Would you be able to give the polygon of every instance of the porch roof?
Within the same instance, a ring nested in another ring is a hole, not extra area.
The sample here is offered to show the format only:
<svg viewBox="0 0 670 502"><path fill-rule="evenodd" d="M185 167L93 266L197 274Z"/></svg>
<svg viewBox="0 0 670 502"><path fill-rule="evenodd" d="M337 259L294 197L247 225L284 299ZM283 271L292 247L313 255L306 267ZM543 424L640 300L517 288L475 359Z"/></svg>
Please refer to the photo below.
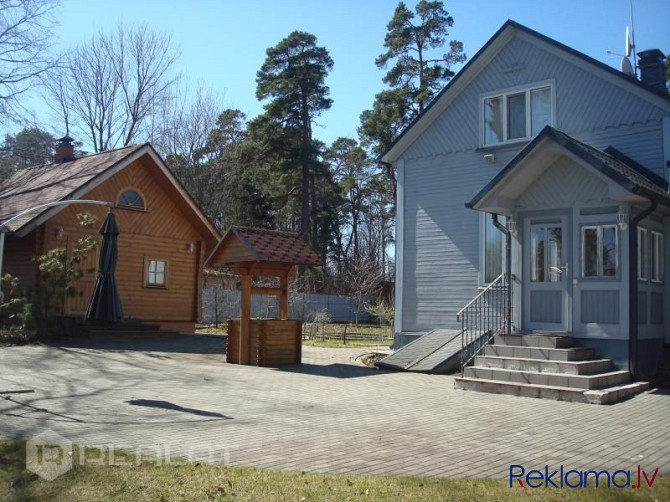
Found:
<svg viewBox="0 0 670 502"><path fill-rule="evenodd" d="M526 146L470 201L464 205L468 208L489 212L510 213L501 207L500 201L493 205L489 203L509 182L523 170L536 170L535 176L527 176L525 183L515 185L515 190L523 190L544 171L528 161L545 149L558 149L572 156L608 179L631 195L631 200L647 199L656 201L670 207L670 196L667 182L656 174L632 160L611 146L602 151L578 140L550 126L547 126Z"/></svg>

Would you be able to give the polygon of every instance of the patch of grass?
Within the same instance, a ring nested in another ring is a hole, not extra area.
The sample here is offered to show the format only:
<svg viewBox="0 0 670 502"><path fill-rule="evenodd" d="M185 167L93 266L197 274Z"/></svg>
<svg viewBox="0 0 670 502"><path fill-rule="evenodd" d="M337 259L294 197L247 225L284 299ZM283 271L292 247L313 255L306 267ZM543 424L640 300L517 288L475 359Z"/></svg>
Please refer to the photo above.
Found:
<svg viewBox="0 0 670 502"><path fill-rule="evenodd" d="M481 500L584 501L670 500L670 477L657 477L652 487L636 490L611 488L565 489L534 489L510 488L507 480L449 479L387 476L383 477L274 471L206 465L160 465L159 461L144 458L139 462L132 456L121 456L126 466L93 466L79 461L77 447L73 459L74 468L50 483L25 470L25 443L18 441L0 441L0 500L47 500L72 502L97 500L148 501L261 500L265 501L282 500L306 501L375 500L413 501L452 500L477 501ZM96 459L106 456L87 448Z"/></svg>
<svg viewBox="0 0 670 502"><path fill-rule="evenodd" d="M346 326L347 334L356 334L369 335L383 337L390 337L390 331L388 327L382 328L378 325L368 324L359 324L357 327L355 324L337 323L325 323L327 324L316 323L314 333L317 334L342 334ZM303 325L303 332L305 335L309 334L311 323L305 322Z"/></svg>
<svg viewBox="0 0 670 502"><path fill-rule="evenodd" d="M208 334L223 335L227 335L227 325L224 323L220 323L218 327L214 324L205 324L197 325L195 332L199 334Z"/></svg>
<svg viewBox="0 0 670 502"><path fill-rule="evenodd" d="M304 323L303 328L303 339L305 345L320 347L364 347L377 346L387 348L392 344L393 340L388 328L382 328L377 325L363 324L356 326L352 324L323 323Z"/></svg>
<svg viewBox="0 0 670 502"><path fill-rule="evenodd" d="M303 345L307 346L331 348L349 348L366 347L386 349L390 348L392 340L385 341L363 340L353 340L347 339L346 344L341 340L332 340L324 339L326 340L312 339L314 340L303 339Z"/></svg>

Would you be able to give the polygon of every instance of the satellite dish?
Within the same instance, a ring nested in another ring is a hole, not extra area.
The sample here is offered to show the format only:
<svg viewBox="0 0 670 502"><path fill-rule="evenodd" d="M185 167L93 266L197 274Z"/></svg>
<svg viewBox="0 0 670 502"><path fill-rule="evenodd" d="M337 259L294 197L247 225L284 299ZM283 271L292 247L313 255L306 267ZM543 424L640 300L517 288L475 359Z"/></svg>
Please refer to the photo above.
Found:
<svg viewBox="0 0 670 502"><path fill-rule="evenodd" d="M623 73L630 76L634 76L634 73L632 65L630 61L627 57L622 57L620 66Z"/></svg>
<svg viewBox="0 0 670 502"><path fill-rule="evenodd" d="M625 56L628 57L631 55L632 45L630 35L630 29L627 25L625 33Z"/></svg>

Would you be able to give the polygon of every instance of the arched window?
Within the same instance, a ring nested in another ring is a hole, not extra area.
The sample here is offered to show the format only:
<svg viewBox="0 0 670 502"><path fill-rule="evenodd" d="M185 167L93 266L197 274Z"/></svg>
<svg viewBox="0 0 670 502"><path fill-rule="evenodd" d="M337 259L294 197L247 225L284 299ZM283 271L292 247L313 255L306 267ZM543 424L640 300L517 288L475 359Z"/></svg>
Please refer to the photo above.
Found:
<svg viewBox="0 0 670 502"><path fill-rule="evenodd" d="M124 207L143 210L145 208L144 201L140 193L132 189L128 189L123 191L119 197L117 205Z"/></svg>

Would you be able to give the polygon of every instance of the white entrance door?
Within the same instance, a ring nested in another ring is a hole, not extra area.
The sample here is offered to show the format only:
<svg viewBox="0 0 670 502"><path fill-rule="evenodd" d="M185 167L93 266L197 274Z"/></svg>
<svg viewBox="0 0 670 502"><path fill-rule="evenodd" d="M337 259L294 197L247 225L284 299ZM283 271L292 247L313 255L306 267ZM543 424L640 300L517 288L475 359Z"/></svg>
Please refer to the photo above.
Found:
<svg viewBox="0 0 670 502"><path fill-rule="evenodd" d="M523 297L524 301L523 316L524 330L538 330L571 332L570 313L571 309L569 292L572 273L569 255L569 235L566 215L542 218L527 218L525 222L524 235L524 286Z"/></svg>

